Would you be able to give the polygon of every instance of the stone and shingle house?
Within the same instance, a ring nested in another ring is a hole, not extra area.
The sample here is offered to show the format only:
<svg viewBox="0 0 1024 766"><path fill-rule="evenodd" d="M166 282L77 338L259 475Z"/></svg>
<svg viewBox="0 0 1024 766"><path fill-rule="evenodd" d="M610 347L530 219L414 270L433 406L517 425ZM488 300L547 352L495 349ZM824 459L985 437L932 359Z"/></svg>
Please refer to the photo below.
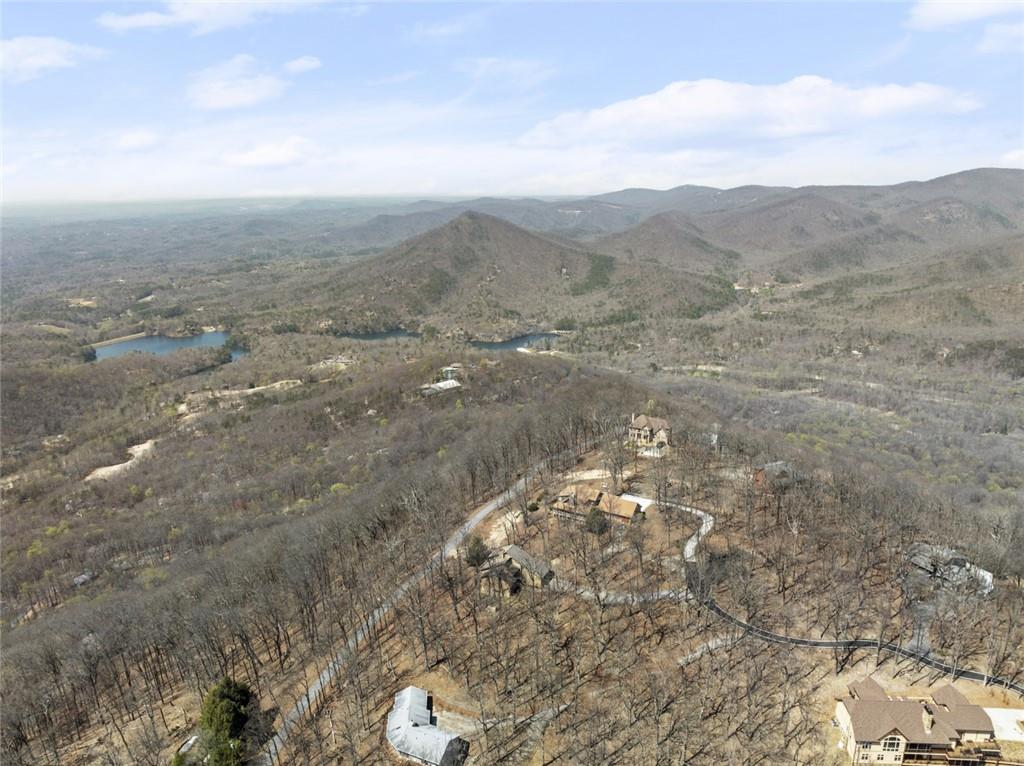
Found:
<svg viewBox="0 0 1024 766"><path fill-rule="evenodd" d="M994 728L988 714L979 706L972 704L952 685L941 687L928 699L891 696L873 679L869 677L848 686L850 697L837 700L835 715L845 748L854 764L942 763L960 766L975 766L998 763L999 751L993 740Z"/></svg>
<svg viewBox="0 0 1024 766"><path fill-rule="evenodd" d="M628 430L627 437L628 442L641 449L650 448L663 448L672 445L672 431L671 426L667 420L646 415L637 415L633 414Z"/></svg>
<svg viewBox="0 0 1024 766"><path fill-rule="evenodd" d="M509 596L517 594L523 587L542 588L549 584L554 577L554 572L548 563L528 553L517 545L507 545L495 552L484 566L480 568L481 588L485 593Z"/></svg>

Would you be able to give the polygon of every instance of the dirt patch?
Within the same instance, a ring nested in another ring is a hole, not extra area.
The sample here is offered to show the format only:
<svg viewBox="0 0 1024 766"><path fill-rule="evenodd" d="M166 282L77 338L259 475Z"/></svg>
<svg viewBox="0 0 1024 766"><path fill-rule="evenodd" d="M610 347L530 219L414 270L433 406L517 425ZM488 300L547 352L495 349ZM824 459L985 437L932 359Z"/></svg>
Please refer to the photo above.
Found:
<svg viewBox="0 0 1024 766"><path fill-rule="evenodd" d="M119 464L97 468L86 477L84 481L104 480L113 478L125 472L137 461L145 457L152 449L156 443L156 439L151 439L141 444L127 448L132 457L127 461Z"/></svg>

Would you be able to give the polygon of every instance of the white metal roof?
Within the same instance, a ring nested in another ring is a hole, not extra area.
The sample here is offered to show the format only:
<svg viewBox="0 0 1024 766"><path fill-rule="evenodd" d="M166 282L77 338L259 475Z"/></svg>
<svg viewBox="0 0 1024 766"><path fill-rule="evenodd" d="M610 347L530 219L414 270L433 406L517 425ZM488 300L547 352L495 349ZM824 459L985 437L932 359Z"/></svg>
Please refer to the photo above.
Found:
<svg viewBox="0 0 1024 766"><path fill-rule="evenodd" d="M433 722L430 710L427 705L427 693L421 688L410 686L395 694L394 707L388 716L387 727L387 739L400 754L434 765L441 763L450 742L457 738L456 734L438 728Z"/></svg>

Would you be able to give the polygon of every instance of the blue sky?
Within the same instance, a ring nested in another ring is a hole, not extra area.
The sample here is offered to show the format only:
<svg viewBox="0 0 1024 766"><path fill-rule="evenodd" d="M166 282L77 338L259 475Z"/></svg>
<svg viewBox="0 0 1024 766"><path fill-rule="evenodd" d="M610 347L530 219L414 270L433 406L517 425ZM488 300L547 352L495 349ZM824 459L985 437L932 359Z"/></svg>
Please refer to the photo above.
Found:
<svg viewBox="0 0 1024 766"><path fill-rule="evenodd" d="M6 200L116 199L300 195L582 194L633 186L847 183L883 183L924 178L977 166L1024 167L1024 3L977 2L774 3L382 3L291 2L5 3L3 11L3 175Z"/></svg>

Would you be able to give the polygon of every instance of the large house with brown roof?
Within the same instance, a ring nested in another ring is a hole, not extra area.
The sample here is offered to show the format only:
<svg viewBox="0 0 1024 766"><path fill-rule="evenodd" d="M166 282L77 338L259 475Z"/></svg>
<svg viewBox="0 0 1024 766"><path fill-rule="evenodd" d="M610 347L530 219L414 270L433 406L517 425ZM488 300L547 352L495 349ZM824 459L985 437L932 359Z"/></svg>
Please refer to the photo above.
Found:
<svg viewBox="0 0 1024 766"><path fill-rule="evenodd" d="M629 523L643 518L643 507L640 503L597 489L581 485L567 485L558 494L550 505L550 509L555 515L574 520L580 520L586 517L592 509L597 508L611 521Z"/></svg>
<svg viewBox="0 0 1024 766"><path fill-rule="evenodd" d="M938 689L930 698L890 697L875 680L869 677L848 686L850 697L837 701L835 715L845 747L854 764L948 764L952 766L976 766L999 763L999 750L993 741L994 728L988 714L979 706L972 704L951 684Z"/></svg>
<svg viewBox="0 0 1024 766"><path fill-rule="evenodd" d="M671 445L672 429L668 421L664 419L641 414L632 416L628 431L627 440L640 449L654 447L662 448Z"/></svg>

